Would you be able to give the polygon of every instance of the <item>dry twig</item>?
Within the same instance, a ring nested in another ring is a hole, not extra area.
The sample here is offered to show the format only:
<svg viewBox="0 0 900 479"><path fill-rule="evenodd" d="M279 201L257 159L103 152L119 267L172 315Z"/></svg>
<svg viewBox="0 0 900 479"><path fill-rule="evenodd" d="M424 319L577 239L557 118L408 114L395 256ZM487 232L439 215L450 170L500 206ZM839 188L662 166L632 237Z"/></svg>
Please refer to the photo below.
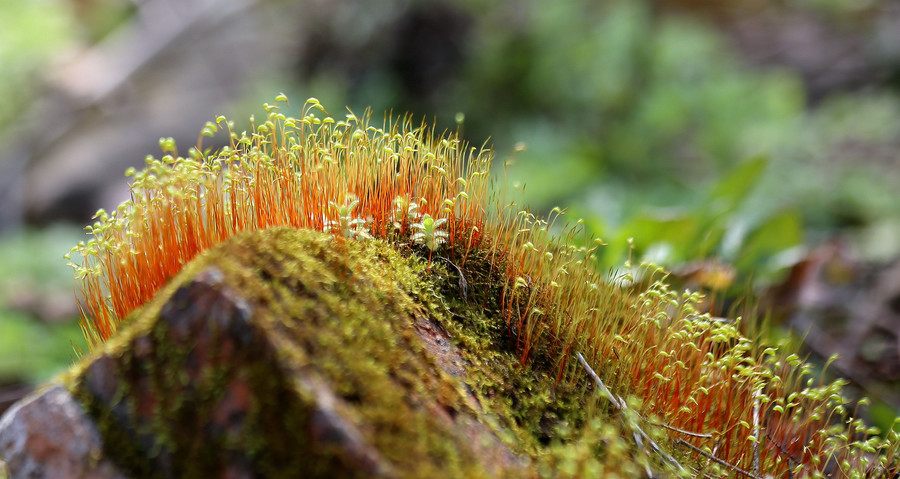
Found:
<svg viewBox="0 0 900 479"><path fill-rule="evenodd" d="M634 434L635 440L639 447L642 447L643 441L647 442L655 452L664 458L668 462L681 472L686 472L686 470L676 459L666 452L637 424L632 423L628 425L635 429ZM576 352L576 357L604 394L618 411L628 410L627 406L623 400L613 395L596 373L588 364L580 352Z"/></svg>
<svg viewBox="0 0 900 479"><path fill-rule="evenodd" d="M675 440L676 444L681 444L717 463L743 475L755 479L761 479L761 477L751 472L744 470L737 466L729 463L699 448L680 438Z"/></svg>

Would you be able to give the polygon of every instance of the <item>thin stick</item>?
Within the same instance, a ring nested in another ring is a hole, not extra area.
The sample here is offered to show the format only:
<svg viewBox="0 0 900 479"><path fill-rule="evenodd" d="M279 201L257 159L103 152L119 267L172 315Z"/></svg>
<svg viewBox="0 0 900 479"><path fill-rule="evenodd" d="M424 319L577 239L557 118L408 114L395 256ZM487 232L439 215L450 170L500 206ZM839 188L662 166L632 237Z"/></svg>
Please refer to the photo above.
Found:
<svg viewBox="0 0 900 479"><path fill-rule="evenodd" d="M760 477L748 471L746 471L735 465L733 465L699 448L680 438L676 438L675 442L686 446L696 452L723 466L727 467L736 472L755 479L761 479Z"/></svg>
<svg viewBox="0 0 900 479"><path fill-rule="evenodd" d="M654 425L683 434L694 437L703 438L712 438L713 436L712 434L691 432L668 425L661 423L654 423Z"/></svg>
<svg viewBox="0 0 900 479"><path fill-rule="evenodd" d="M680 471L686 471L686 469L673 457L667 453L637 424L626 421L630 427L635 429L634 436L637 444L642 448L642 442L641 438L649 444L654 451L674 466ZM623 410L628 408L624 401L614 396L605 385L595 372L588 364L580 352L576 352L576 357L589 374L595 381L607 397L617 410Z"/></svg>
<svg viewBox="0 0 900 479"><path fill-rule="evenodd" d="M610 391L595 372L588 364L580 352L576 352L576 356L579 361L600 388L602 392L618 411L624 408L624 404L620 404L618 400Z"/></svg>
<svg viewBox="0 0 900 479"><path fill-rule="evenodd" d="M459 275L459 287L463 295L463 299L467 300L468 283L465 278L461 269L449 259L442 256L438 256L438 259L442 260L446 262L455 268Z"/></svg>
<svg viewBox="0 0 900 479"><path fill-rule="evenodd" d="M753 450L753 469L754 475L759 475L760 469L760 449L759 449L761 438L760 411L762 391L757 389L754 399L753 422L754 438L755 438Z"/></svg>

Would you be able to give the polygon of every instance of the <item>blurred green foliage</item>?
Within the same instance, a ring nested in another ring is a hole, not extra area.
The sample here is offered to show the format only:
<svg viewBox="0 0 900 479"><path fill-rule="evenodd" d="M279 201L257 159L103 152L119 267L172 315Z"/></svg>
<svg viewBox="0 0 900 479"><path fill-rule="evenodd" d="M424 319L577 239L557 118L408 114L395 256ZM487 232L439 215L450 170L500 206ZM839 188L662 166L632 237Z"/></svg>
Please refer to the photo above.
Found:
<svg viewBox="0 0 900 479"><path fill-rule="evenodd" d="M653 13L646 2L526 2L527 17L513 30L484 28L486 47L479 48L465 79L457 102L468 115L485 123L475 123L476 133L506 136L504 125L512 125L512 134L552 128L554 143L552 151L578 155L596 173L629 177L709 179L740 156L746 128L761 124L774 128L804 112L803 90L798 80L786 74L753 72L740 66L733 52L723 47L721 38L708 27L690 20ZM524 120L534 124L524 129L520 125ZM527 160L543 151L534 151Z"/></svg>
<svg viewBox="0 0 900 479"><path fill-rule="evenodd" d="M510 184L525 188L524 199L540 212L564 205L574 217L583 217L591 232L610 243L600 265L606 269L622 262L629 252L672 266L700 258L717 258L734 264L742 275L763 283L776 277L779 256L807 240L836 233L853 234L897 229L900 219L894 206L900 199L895 139L900 137L900 110L896 93L872 91L834 95L810 109L800 75L784 69L755 70L744 65L719 32L707 23L653 9L650 2L581 0L549 3L536 0L517 2L515 11L471 1L477 22L472 43L477 45L455 89L442 96L437 108L447 118L455 108L466 113L465 135L476 144L491 135L501 156L520 141L528 147L507 163ZM878 233L882 250L900 252L900 242ZM820 11L848 7L842 2L805 6Z"/></svg>
<svg viewBox="0 0 900 479"><path fill-rule="evenodd" d="M479 48L452 102L466 111L466 135L477 138L493 133L501 153L517 140L527 143L527 150L516 156L507 173L515 186L525 185L525 199L541 211L556 205L569 206L571 215L584 218L591 232L609 242L600 267L615 267L631 253L671 266L695 259L710 257L739 262L738 267L749 274L766 263L775 253L794 247L803 239L801 218L788 201L756 205L757 213L748 215L751 194L774 168L762 159L740 161L762 154L773 157L775 153L761 145L767 139L795 135L797 122L805 113L805 94L800 79L784 71L755 71L743 66L713 28L688 19L656 13L647 2L532 2L524 2L525 11L509 29L488 28L489 17L479 30Z"/></svg>
<svg viewBox="0 0 900 479"><path fill-rule="evenodd" d="M76 358L73 342L80 345L82 351L86 350L81 338L82 334L76 323L71 321L57 324L48 324L36 321L32 317L7 310L0 310L0 323L2 327L0 337L0 382L19 381L35 384L45 381L75 362Z"/></svg>
<svg viewBox="0 0 900 479"><path fill-rule="evenodd" d="M801 7L811 9L822 14L836 16L852 14L866 11L879 6L879 0L789 0L789 3Z"/></svg>
<svg viewBox="0 0 900 479"><path fill-rule="evenodd" d="M614 269L628 254L637 255L637 259L670 266L687 263L694 260L713 257L735 266L739 271L763 276L777 272L779 265L767 263L777 254L799 245L804 240L802 221L797 211L785 210L761 218L756 224L748 223L746 213L742 209L748 196L757 185L768 164L766 158L756 157L741 164L710 187L694 205L649 210L635 215L618 228L608 240L609 244L601 258L601 268ZM590 217L585 222L592 231L604 230L604 226Z"/></svg>
<svg viewBox="0 0 900 479"><path fill-rule="evenodd" d="M86 350L82 335L75 319L73 284L70 270L61 257L84 235L78 228L55 227L39 231L25 231L0 237L0 329L0 383L10 380L24 381L35 383L45 380L70 364L75 356L75 349ZM56 308L63 317L37 318L48 305L61 305Z"/></svg>

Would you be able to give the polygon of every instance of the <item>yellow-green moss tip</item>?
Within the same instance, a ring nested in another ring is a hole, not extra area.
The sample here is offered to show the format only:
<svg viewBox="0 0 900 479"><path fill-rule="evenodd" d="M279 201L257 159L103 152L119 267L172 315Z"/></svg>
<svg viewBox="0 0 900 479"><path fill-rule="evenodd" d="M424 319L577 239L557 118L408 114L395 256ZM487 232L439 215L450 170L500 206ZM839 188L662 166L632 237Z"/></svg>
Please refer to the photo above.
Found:
<svg viewBox="0 0 900 479"><path fill-rule="evenodd" d="M457 277L456 291L463 292L461 307L469 308L467 292L482 290L478 306L495 312L489 321L469 314L462 323L492 333L463 340L477 343L501 336L516 354L521 368L530 366L553 376L555 385L592 384L574 357L579 351L615 395L638 398L641 407L619 409L624 430L634 433L634 425L653 417L668 428L667 438L684 443L683 454L714 469L715 459L745 471L816 476L834 463L853 471L882 474L897 470L897 435L890 431L883 440L869 434L862 422L852 420L839 383L816 383L810 366L791 353L763 347L743 337L734 323L713 320L694 309L698 296L671 291L656 270L649 270L640 283L627 273L614 279L593 267L602 242L586 237L579 225L559 228L554 224L563 213L556 208L545 220L506 203L490 185L490 151L473 149L451 135L436 135L427 126L391 120L379 129L351 113L343 119L333 119L316 99L308 100L296 118L280 113L287 100L279 97L264 122L239 135L223 116L203 128L205 137L227 132L229 146L213 152L196 146L186 158L178 157L170 140L160 142L169 155L149 162L145 171L133 171L132 198L113 213L98 212L98 221L88 229L94 238L72 250L84 260L73 265L82 288L86 335L94 345L110 338L120 321L159 291L192 257L240 232L284 225L330 233L338 244L351 245L375 237L396 248L420 254L430 271ZM607 436L610 430L588 418L570 442Z"/></svg>

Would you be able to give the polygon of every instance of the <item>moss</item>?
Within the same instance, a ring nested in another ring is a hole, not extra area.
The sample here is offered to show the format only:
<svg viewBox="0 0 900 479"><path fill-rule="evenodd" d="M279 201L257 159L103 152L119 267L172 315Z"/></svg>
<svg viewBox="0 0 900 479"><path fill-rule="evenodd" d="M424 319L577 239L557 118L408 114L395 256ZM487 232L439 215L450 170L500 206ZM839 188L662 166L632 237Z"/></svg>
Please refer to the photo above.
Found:
<svg viewBox="0 0 900 479"><path fill-rule="evenodd" d="M319 378L336 394L339 413L352 421L387 462L400 471L410 471L409 477L483 477L487 475L465 449L448 445L449 425L434 417L433 408L467 409L460 386L436 368L417 340L413 327L416 317L431 309L428 304L413 300L410 293L421 289L422 262L414 257L403 258L382 242L335 241L331 235L287 229L273 229L263 232L240 235L196 259L130 321L132 325L87 360L108 360L118 381L112 402L99 399L88 373L93 366L82 366L79 375L70 380L71 387L101 425L111 456L131 474L142 477L204 477L221 467L230 453L246 458L250 468L269 477L290 476L286 471L309 471L312 475L333 476L336 471L352 472L339 454L315 444L304 444L304 435L295 431L310 431L315 401L308 388L291 380L298 371L310 378ZM222 351L209 353L200 377L191 377L197 349L172 343L162 305L177 300L176 292L211 264L222 270L227 287L239 293L253 312L254 341L270 341L274 348L246 344L248 351L277 351L277 356L228 357L225 363ZM198 441L197 418L208 417L236 385L246 384L254 397L245 419L246 429L234 435L227 431L205 435L205 441ZM140 357L140 348L153 350L147 357Z"/></svg>
<svg viewBox="0 0 900 479"><path fill-rule="evenodd" d="M506 279L501 273L503 266L487 255L487 250L477 250L465 258L451 256L447 262L436 262L429 278L436 291L434 295L446 311L444 325L461 346L461 353L471 365L468 369L468 385L478 395L486 412L497 419L498 425L508 432L505 436L510 438L510 444L517 452L534 457L542 454L561 429L579 428L583 426L587 412L597 407L592 385L583 380L559 381L551 365L555 363L550 350L542 349L524 364L516 352L514 335L502 317L499 302ZM468 286L464 295L459 280L460 273Z"/></svg>
<svg viewBox="0 0 900 479"><path fill-rule="evenodd" d="M205 477L234 462L267 477L289 477L302 470L312 477L367 475L337 450L308 439L317 411L316 383L326 384L335 397L335 410L352 424L392 470L405 477L491 477L498 472L486 469L469 447L460 447L459 432L447 418L461 412L488 426L513 452L537 462L553 463L596 454L599 442L585 440L588 413L602 421L590 384L583 381L558 381L549 361L535 360L523 366L514 350L512 336L500 316L498 303L503 281L496 268L476 252L465 261L452 255L429 265L423 251L376 241L345 241L326 234L282 228L238 235L195 259L150 302L133 314L124 329L72 371L67 383L101 426L112 459L138 477ZM236 351L220 339L200 358L201 344L177 344L166 310L173 304L190 307L192 298L180 298L181 291L211 265L222 271L224 286L237 294L253 313L245 344ZM426 350L416 333L415 322L427 319L448 331L467 367L461 379L448 374ZM201 425L196 419L215 415L222 404L246 391L252 392L240 430L229 429L229 422ZM100 393L104 374L118 378L111 401ZM629 449L624 445L610 446L607 433L605 449Z"/></svg>
<svg viewBox="0 0 900 479"><path fill-rule="evenodd" d="M600 398L586 373L557 370L559 352L549 342L541 344L524 363L516 346L516 332L502 317L501 299L506 281L504 259L492 256L488 249L477 249L464 256L452 251L425 272L429 294L440 307L437 313L445 327L461 347L460 351L468 364L466 384L479 399L483 412L482 418L493 425L496 431L515 452L533 459L530 475L541 477L639 477L653 471L670 471L661 455L632 441L636 431L621 414L613 412L608 402ZM667 450L673 450L661 428L645 423L641 428ZM678 460L684 465L695 465L696 459L680 453ZM632 404L634 412L641 409L637 404ZM568 367L576 367L573 360Z"/></svg>

